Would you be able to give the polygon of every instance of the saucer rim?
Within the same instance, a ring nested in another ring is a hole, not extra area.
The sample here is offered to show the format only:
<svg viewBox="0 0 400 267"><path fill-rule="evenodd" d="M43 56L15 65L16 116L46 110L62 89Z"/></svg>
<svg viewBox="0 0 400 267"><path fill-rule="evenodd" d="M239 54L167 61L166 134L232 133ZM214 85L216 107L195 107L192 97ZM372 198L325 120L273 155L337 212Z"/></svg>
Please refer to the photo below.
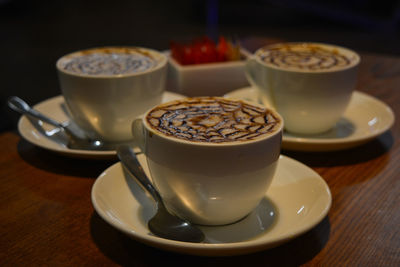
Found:
<svg viewBox="0 0 400 267"><path fill-rule="evenodd" d="M329 187L325 180L316 172L312 169L304 164L288 156L280 155L279 161L284 164L294 166L297 168L305 168L311 174L313 179L323 184L323 189L329 199L319 215L314 217L311 222L306 223L294 231L290 231L280 235L271 240L265 240L261 237L243 241L230 243L192 243L165 239L145 233L140 232L135 229L125 228L120 224L115 223L113 219L107 216L97 202L96 195L97 189L103 180L111 177L108 173L117 168L122 168L122 164L118 162L110 166L99 175L92 187L91 194L92 204L98 215L110 225L123 233L136 240L150 246L165 250L186 254L204 256L225 256L242 255L272 248L280 245L305 233L317 225L327 216L332 204L332 195ZM283 219L278 219L277 223ZM268 191L266 195L268 198Z"/></svg>
<svg viewBox="0 0 400 267"><path fill-rule="evenodd" d="M344 138L317 138L302 136L296 137L294 133L283 132L282 147L284 149L296 151L322 152L327 151L335 151L349 149L364 144L391 129L395 121L395 116L391 107L383 101L375 97L361 91L355 90L353 93L353 97L363 98L374 103L375 105L379 105L382 109L386 111L388 122L380 129L371 133L360 136L355 136ZM231 94L241 91L256 90L253 86L246 86L227 93L223 96L234 98ZM288 136L289 133L292 136Z"/></svg>
<svg viewBox="0 0 400 267"><path fill-rule="evenodd" d="M116 150L102 151L103 150L96 151L76 149L70 149L61 145L51 141L47 137L36 131L29 121L26 115L21 115L18 121L17 128L19 133L23 139L30 143L43 149L57 153L66 156L75 158L96 159L116 159ZM48 98L34 105L33 108L42 108L51 104L59 102L60 103L65 103L64 95L59 95L52 97ZM165 91L163 95L168 95L172 97L177 97L182 98L187 97L183 95L175 92ZM34 137L33 131L42 138L47 139L47 141L42 142L38 139ZM48 140L52 144L47 144ZM47 113L42 111L45 115Z"/></svg>

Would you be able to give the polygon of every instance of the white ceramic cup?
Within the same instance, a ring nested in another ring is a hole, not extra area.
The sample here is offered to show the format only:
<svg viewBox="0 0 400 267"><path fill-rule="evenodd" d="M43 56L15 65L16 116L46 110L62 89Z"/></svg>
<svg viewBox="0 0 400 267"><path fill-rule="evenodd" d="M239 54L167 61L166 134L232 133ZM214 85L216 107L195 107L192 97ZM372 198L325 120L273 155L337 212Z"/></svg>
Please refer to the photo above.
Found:
<svg viewBox="0 0 400 267"><path fill-rule="evenodd" d="M265 196L267 190L273 178L280 153L283 124L282 118L275 112L271 111L280 122L272 133L266 134L258 139L252 140L221 143L212 143L191 141L180 139L163 134L153 128L146 119L150 111L141 118L134 121L132 128L133 135L137 145L146 156L148 165L153 183L165 202L167 209L178 216L196 224L207 225L222 225L235 222L243 218L251 212Z"/></svg>
<svg viewBox="0 0 400 267"><path fill-rule="evenodd" d="M57 61L56 65L58 73L61 90L73 120L92 138L110 142L127 142L132 140L131 129L132 121L151 107L161 103L163 93L166 85L167 57L161 53L151 49L135 47L105 47L78 51L64 56ZM95 75L82 72L71 71L65 66L73 59L80 56L95 53L108 53L137 54L142 55L152 63L148 68L144 67L136 71L124 74L125 73Z"/></svg>
<svg viewBox="0 0 400 267"><path fill-rule="evenodd" d="M253 56L248 59L246 66L246 75L250 83L259 90L261 101L281 114L285 122L285 129L290 132L301 134L318 134L329 130L334 126L346 109L351 97L356 84L358 67L360 60L359 55L354 51L341 47L332 45L317 43L285 43L271 45L261 48L255 52ZM287 46L298 45L321 48L326 51L342 55L349 59L350 63L345 66L338 66L334 68L322 69L298 69L275 65L262 59L266 50Z"/></svg>

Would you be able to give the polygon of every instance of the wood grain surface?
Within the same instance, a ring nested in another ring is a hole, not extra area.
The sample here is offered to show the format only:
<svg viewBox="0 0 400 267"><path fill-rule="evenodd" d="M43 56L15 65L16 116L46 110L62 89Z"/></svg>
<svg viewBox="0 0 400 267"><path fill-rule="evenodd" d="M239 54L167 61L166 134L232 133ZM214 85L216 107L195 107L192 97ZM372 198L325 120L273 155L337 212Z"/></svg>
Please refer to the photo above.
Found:
<svg viewBox="0 0 400 267"><path fill-rule="evenodd" d="M309 153L286 151L281 153L298 160L311 167L325 179L332 192L333 204L327 217L314 228L297 238L276 248L247 255L231 257L198 257L167 252L143 245L120 233L100 218L94 210L90 200L91 187L100 173L116 161L99 161L68 158L39 148L25 141L14 131L0 133L0 208L0 266L160 266L166 264L173 266L189 265L196 266L400 266L400 124L396 121L392 129L367 144L348 150L325 153ZM363 54L357 90L367 93L387 103L393 110L397 118L400 118L400 58L373 54Z"/></svg>

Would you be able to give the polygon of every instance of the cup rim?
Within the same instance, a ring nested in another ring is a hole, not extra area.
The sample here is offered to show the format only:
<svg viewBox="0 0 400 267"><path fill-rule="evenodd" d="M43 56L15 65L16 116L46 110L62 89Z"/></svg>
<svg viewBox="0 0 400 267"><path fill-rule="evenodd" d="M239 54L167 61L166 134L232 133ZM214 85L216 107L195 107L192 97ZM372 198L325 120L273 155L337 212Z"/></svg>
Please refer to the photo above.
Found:
<svg viewBox="0 0 400 267"><path fill-rule="evenodd" d="M282 42L270 44L264 46L259 48L255 51L251 57L264 66L274 69L287 72L300 73L314 74L327 73L331 73L343 71L353 68L359 65L361 61L360 55L355 51L351 49L341 46L333 44L319 42L295 41L297 42ZM311 70L291 69L287 69L282 67L278 67L271 64L268 64L261 60L258 54L263 50L267 48L278 46L287 45L301 45L303 44L312 45L331 48L332 49L336 49L345 52L345 54L352 54L355 58L354 62L342 68L323 70Z"/></svg>
<svg viewBox="0 0 400 267"><path fill-rule="evenodd" d="M168 59L166 55L156 50L149 48L137 46L102 46L100 47L95 47L84 49L78 50L64 55L59 58L56 62L56 66L57 70L68 75L86 78L99 79L122 78L138 76L148 73L154 72L166 66L168 62ZM83 52L88 51L106 49L127 49L125 48L135 50L141 50L149 52L156 55L160 58L159 62L156 67L144 71L133 73L124 74L108 75L110 74L93 75L82 73L77 73L65 70L61 65L63 60L68 57L73 57L73 56Z"/></svg>
<svg viewBox="0 0 400 267"><path fill-rule="evenodd" d="M168 105L169 103L178 102L186 99L201 98L219 98L238 102L236 101L242 102L247 104L265 109L273 113L280 121L279 127L274 131L270 133L266 134L259 138L252 140L239 141L214 143L210 142L191 141L173 137L168 136L157 131L151 127L148 123L146 119L147 115L155 108L159 105L154 107L145 112L141 119L142 123L146 129L155 135L163 139L178 143L189 145L207 147L228 147L246 145L252 144L264 141L271 138L275 136L283 133L284 123L283 117L276 111L272 109L266 107L260 104L244 100L225 97L215 96L203 96L201 97L188 97L183 99L173 100L165 103L159 104L162 105Z"/></svg>

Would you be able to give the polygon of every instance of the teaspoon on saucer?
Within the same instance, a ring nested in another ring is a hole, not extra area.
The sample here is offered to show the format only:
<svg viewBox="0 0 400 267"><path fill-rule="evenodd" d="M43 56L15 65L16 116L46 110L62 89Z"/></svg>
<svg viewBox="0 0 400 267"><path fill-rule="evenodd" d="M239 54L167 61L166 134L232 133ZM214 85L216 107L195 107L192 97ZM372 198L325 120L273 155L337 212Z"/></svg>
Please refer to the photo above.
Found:
<svg viewBox="0 0 400 267"><path fill-rule="evenodd" d="M114 150L120 144L108 143L97 140L93 140L87 137L85 133L74 124L68 121L61 123L50 118L29 106L25 101L20 98L16 96L13 96L8 99L8 106L15 111L19 112L21 114L33 117L43 122L47 123L56 127L53 131L51 135L62 133L66 135L68 140L66 143L66 146L71 149L90 150L99 150L103 151L110 150Z"/></svg>
<svg viewBox="0 0 400 267"><path fill-rule="evenodd" d="M160 237L173 240L198 243L203 241L205 237L203 232L198 228L189 222L178 217L170 213L166 208L161 197L151 183L149 179L146 175L135 154L129 146L119 146L117 149L117 155L123 165L150 194L157 204L157 211L154 217L148 222L148 226L151 232Z"/></svg>

